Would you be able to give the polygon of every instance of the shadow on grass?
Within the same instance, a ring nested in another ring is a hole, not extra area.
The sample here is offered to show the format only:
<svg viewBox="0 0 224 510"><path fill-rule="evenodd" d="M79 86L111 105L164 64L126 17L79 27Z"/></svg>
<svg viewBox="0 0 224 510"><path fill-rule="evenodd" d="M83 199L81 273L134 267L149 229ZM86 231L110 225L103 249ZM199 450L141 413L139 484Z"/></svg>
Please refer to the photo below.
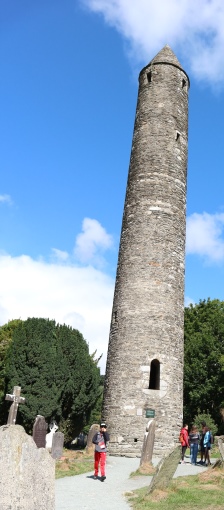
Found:
<svg viewBox="0 0 224 510"><path fill-rule="evenodd" d="M148 492L148 488L138 489L128 496L128 501L131 503L133 510L191 510L194 508L206 510L223 510L224 470L220 468L215 469L209 468L204 472L194 476L179 477L172 481L169 488L165 490L156 490L149 494Z"/></svg>

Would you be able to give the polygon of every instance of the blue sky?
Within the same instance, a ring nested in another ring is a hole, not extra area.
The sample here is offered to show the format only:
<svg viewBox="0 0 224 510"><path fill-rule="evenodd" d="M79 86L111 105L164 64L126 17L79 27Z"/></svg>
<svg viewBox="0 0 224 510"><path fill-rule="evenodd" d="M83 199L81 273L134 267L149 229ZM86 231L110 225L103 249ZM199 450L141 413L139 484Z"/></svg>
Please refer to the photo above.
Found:
<svg viewBox="0 0 224 510"><path fill-rule="evenodd" d="M152 0L31 0L1 0L0 13L0 55L1 69L0 92L0 165L1 171L0 194L0 223L1 227L0 262L0 324L19 317L24 319L29 316L48 317L77 328L81 331L89 344L91 352L104 353L101 363L102 371L105 365L121 224L130 154L138 87L138 73L165 44L169 44L190 77L191 83L189 99L189 141L186 270L185 298L186 304L210 297L223 300L224 253L223 143L224 121L224 3L220 0L187 0Z"/></svg>

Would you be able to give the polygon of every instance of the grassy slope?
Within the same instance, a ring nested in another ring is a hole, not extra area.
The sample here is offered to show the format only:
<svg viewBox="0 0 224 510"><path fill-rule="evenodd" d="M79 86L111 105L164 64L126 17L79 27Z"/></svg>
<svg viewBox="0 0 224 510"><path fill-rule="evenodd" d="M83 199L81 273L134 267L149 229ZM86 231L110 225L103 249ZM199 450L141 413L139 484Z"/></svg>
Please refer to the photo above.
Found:
<svg viewBox="0 0 224 510"><path fill-rule="evenodd" d="M129 497L129 501L132 505L134 510L192 510L193 508L207 510L223 510L224 506L224 498L223 494L224 486L224 470L219 468L215 469L210 468L197 476L179 477L171 482L169 489L163 491L159 490L155 490L152 494L147 494L148 489L146 488L135 491L133 495Z"/></svg>

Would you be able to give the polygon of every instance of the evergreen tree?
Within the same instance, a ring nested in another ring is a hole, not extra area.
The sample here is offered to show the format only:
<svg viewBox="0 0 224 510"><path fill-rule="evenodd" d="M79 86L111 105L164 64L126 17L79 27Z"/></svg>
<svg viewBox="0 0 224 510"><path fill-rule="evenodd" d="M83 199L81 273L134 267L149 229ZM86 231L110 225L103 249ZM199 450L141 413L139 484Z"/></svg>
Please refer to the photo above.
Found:
<svg viewBox="0 0 224 510"><path fill-rule="evenodd" d="M12 333L12 340L7 354L6 367L6 392L11 392L15 385L21 386L23 395L26 399L25 405L19 406L17 422L22 424L28 432L31 432L36 414L42 414L49 423L54 418L60 425L60 430L64 431L66 440L73 439L85 425L98 396L98 388L100 384L100 375L99 370L89 353L87 344L80 332L65 325L56 325L55 321L34 318L30 318L25 321L21 321Z"/></svg>
<svg viewBox="0 0 224 510"><path fill-rule="evenodd" d="M14 330L18 325L22 321L19 319L10 321L6 324L0 327L0 418L0 423L4 424L7 420L8 413L5 408L5 386L6 364L6 358L9 347L11 342L12 336Z"/></svg>

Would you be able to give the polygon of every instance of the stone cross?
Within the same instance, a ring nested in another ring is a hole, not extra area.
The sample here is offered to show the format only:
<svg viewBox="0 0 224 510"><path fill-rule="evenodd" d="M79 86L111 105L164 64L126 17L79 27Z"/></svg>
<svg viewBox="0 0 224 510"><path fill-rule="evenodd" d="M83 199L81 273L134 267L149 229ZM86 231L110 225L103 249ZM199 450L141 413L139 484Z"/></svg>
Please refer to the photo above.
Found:
<svg viewBox="0 0 224 510"><path fill-rule="evenodd" d="M22 388L18 386L14 386L13 390L13 394L6 394L5 400L13 401L12 402L11 407L10 407L8 419L7 424L14 424L15 426L17 413L19 403L25 403L25 398L20 396L21 389Z"/></svg>

